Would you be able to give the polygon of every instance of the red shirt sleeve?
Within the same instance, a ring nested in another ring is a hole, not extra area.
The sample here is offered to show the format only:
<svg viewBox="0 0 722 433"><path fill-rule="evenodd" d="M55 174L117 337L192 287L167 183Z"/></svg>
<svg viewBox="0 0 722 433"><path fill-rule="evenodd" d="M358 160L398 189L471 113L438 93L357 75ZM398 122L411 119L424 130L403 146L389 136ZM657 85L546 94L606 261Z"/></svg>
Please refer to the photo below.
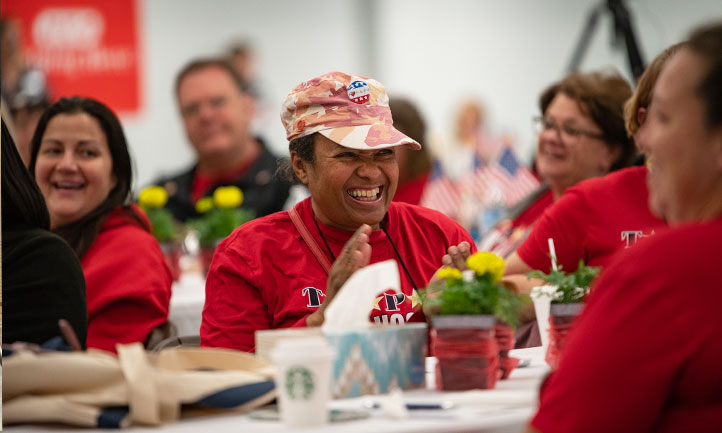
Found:
<svg viewBox="0 0 722 433"><path fill-rule="evenodd" d="M547 208L535 225L527 238L518 249L517 253L522 260L532 268L548 272L551 266L548 243L549 237L554 240L558 263L567 272L574 272L577 268L579 259L584 257L583 240L587 230L588 215L586 214L589 207L586 203L586 195L580 190L573 188L566 191L559 200Z"/></svg>
<svg viewBox="0 0 722 433"><path fill-rule="evenodd" d="M171 292L172 279L157 242L152 235L135 225L127 224L100 233L97 239L83 257L81 262L85 276L88 308L88 329L87 346L115 352L115 345L119 343L144 342L151 330L167 321Z"/></svg>
<svg viewBox="0 0 722 433"><path fill-rule="evenodd" d="M227 248L227 241L221 243L216 250L206 281L206 300L203 312L203 319L200 332L202 346L231 348L251 352L255 350L255 330L260 329L269 329L271 323L265 302L259 289L258 279L261 271L231 248Z"/></svg>
<svg viewBox="0 0 722 433"><path fill-rule="evenodd" d="M600 278L585 310L575 325L557 371L550 376L541 394L539 411L531 422L533 426L544 433L557 432L634 432L651 431L661 417L685 359L691 353L698 353L705 337L700 333L691 332L689 325L698 321L697 315L703 315L695 296L689 296L686 290L678 290L684 286L685 271L670 279L668 275L659 276L657 268L663 261L656 260L650 252L635 249L636 255L621 255Z"/></svg>

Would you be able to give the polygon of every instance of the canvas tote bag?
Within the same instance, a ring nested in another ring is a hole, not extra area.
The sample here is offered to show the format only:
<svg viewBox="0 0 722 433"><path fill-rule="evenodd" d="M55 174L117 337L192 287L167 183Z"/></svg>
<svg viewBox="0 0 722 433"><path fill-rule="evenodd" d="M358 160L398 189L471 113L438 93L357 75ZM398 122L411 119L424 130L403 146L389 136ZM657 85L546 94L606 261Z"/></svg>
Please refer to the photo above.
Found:
<svg viewBox="0 0 722 433"><path fill-rule="evenodd" d="M78 426L116 428L133 424L158 425L176 420L182 415L214 412L219 410L245 412L270 402L275 396L272 365L256 359L254 355L226 349L175 347L156 353L146 352L139 342L127 345L118 345L118 355L96 350L84 352L35 352L28 350L18 350L3 356L3 420L5 424L55 422Z"/></svg>

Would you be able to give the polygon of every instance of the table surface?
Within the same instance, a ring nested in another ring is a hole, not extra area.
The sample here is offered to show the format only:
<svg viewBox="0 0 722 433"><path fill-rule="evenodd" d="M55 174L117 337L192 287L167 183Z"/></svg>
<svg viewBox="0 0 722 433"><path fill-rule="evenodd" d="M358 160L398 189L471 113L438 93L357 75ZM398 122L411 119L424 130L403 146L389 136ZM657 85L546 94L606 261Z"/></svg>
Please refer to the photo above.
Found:
<svg viewBox="0 0 722 433"><path fill-rule="evenodd" d="M205 278L198 272L183 272L179 280L173 283L169 311L169 319L175 326L179 336L195 335L199 335L202 318L202 311L205 300Z"/></svg>
<svg viewBox="0 0 722 433"><path fill-rule="evenodd" d="M342 432L346 433L365 432L415 433L434 432L519 432L526 424L536 409L539 384L550 369L544 362L541 347L511 351L511 355L519 358L532 360L530 366L513 370L509 379L497 382L495 390L476 390L461 392L440 392L433 389L433 358L429 358L427 364L427 389L403 392L402 399L408 403L428 403L453 402L453 408L442 410L411 410L407 419L389 419L381 409L370 410L370 418L359 420L330 423L326 426L303 429L292 429L277 421L266 421L253 419L246 415L231 414L181 419L179 422L159 427L133 427L126 430L136 433L143 432L285 432L289 431L308 432ZM368 402L382 402L390 396L365 396L351 399L335 400L329 404L330 409L351 410L364 410ZM61 426L39 425L35 426L22 425L18 426L6 426L5 430L15 432L107 432L107 430L80 429Z"/></svg>

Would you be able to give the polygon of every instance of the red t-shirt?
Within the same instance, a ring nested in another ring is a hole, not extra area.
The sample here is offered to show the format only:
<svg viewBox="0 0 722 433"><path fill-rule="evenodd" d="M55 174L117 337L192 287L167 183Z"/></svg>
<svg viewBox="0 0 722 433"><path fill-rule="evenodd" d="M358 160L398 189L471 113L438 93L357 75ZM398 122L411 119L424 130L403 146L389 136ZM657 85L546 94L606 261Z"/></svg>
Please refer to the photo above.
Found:
<svg viewBox="0 0 722 433"><path fill-rule="evenodd" d="M191 200L195 202L202 198L210 188L219 183L232 183L237 179L241 178L252 166L255 162L258 156L257 154L251 160L245 161L236 168L229 172L219 175L210 176L196 171L194 175L191 191Z"/></svg>
<svg viewBox="0 0 722 433"><path fill-rule="evenodd" d="M534 225L546 209L554 203L553 194L550 188L547 192L542 195L533 203L516 218L512 221L511 226L514 228L525 228Z"/></svg>
<svg viewBox="0 0 722 433"><path fill-rule="evenodd" d="M420 204L423 193L428 180L429 174L427 173L418 177L403 184L399 184L392 201L399 202L403 202L416 205Z"/></svg>
<svg viewBox="0 0 722 433"><path fill-rule="evenodd" d="M722 297L720 274L722 266L719 244L722 239L722 217L714 221L659 231L656 236L615 256L598 282L583 313L571 333L557 371L550 376L541 392L539 410L531 424L543 433L560 432L683 432L687 433L719 431L722 427L722 324L719 313Z"/></svg>
<svg viewBox="0 0 722 433"><path fill-rule="evenodd" d="M580 259L584 260L585 264L595 266L605 266L616 251L628 248L666 225L664 221L651 213L648 206L648 191L646 181L646 167L631 167L611 173L604 177L586 180L566 190L560 199L543 214L517 252L520 258L533 269L548 271L551 266L549 255L548 238L553 238L558 262L568 273L576 270Z"/></svg>
<svg viewBox="0 0 722 433"><path fill-rule="evenodd" d="M167 321L171 291L172 278L156 239L123 209L118 207L105 221L97 238L80 260L86 281L86 293L88 312L88 323L87 346L114 352L116 343L144 342L151 330ZM146 217L138 207L132 207L142 218Z"/></svg>
<svg viewBox="0 0 722 433"><path fill-rule="evenodd" d="M293 224L287 212L279 212L251 221L238 228L217 247L206 282L206 298L201 329L201 342L203 346L225 347L249 351L254 351L254 334L256 330L305 326L305 318L320 306L326 289L327 275ZM471 237L461 226L437 211L402 203L391 203L385 222L387 230L418 289L423 288L441 265L441 258L449 247L466 240L475 251ZM370 312L371 320L378 323L404 323L410 320L424 320L423 313L414 314L420 307L418 296L404 270L399 263L399 275L403 295L380 294L375 308ZM391 243L382 230L374 230L369 239L372 250L370 264L390 259L398 260ZM352 233L317 222L334 255L338 256ZM296 207L305 225L325 254L328 254L316 227L311 207L311 199L307 198Z"/></svg>
<svg viewBox="0 0 722 433"><path fill-rule="evenodd" d="M553 192L549 189L532 203L520 214L512 220L507 219L498 223L491 232L485 235L480 245L480 249L493 252L502 257L506 257L516 250L520 244L524 241L531 231L538 219L548 207L554 203Z"/></svg>

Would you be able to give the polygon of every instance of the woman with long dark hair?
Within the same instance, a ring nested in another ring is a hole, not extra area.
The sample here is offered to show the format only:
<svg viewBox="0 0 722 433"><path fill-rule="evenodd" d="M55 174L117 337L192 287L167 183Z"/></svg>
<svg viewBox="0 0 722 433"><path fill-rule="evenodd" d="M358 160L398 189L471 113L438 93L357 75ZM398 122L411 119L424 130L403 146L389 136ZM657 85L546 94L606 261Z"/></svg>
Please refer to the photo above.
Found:
<svg viewBox="0 0 722 433"><path fill-rule="evenodd" d="M91 98L74 97L61 99L46 110L40 120L32 140L30 168L47 203L51 230L63 237L80 257L86 281L89 325L87 346L114 351L116 343L145 342L153 329L166 323L171 291L171 277L156 240L152 237L147 219L141 210L130 203L132 176L132 168L125 137L118 119L108 107Z"/></svg>
<svg viewBox="0 0 722 433"><path fill-rule="evenodd" d="M67 320L79 341L81 348L85 346L87 327L87 313L83 273L78 259L64 240L48 231L50 224L49 215L42 195L23 162L3 119L2 124L2 244L3 290L2 296L3 344L21 341L41 344L62 334L58 323L61 318Z"/></svg>

